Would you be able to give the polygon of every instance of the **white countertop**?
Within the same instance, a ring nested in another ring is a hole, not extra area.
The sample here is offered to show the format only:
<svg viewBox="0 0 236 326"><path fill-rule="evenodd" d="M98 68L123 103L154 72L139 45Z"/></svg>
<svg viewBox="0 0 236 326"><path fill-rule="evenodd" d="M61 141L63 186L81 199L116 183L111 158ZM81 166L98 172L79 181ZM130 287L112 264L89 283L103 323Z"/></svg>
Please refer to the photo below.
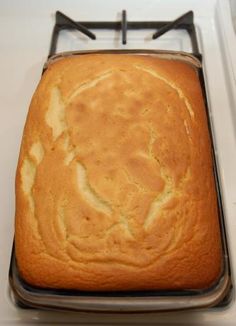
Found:
<svg viewBox="0 0 236 326"><path fill-rule="evenodd" d="M230 21L229 7L226 0L219 1L211 0L202 1L192 0L167 1L153 0L116 0L60 0L40 1L32 0L18 1L0 1L0 97L1 101L0 136L0 260L0 325L62 324L77 323L85 324L90 323L110 324L121 323L160 323L166 325L182 324L187 325L236 325L236 304L234 299L229 308L210 310L206 310L199 312L190 312L121 316L63 313L32 311L21 310L13 305L8 294L8 271L13 237L14 219L14 179L20 144L24 123L32 94L40 78L43 64L47 58L54 19L55 10L60 10L76 20L117 20L117 13L124 9L128 10L128 20L168 20L179 16L189 10L194 10L201 46L204 50L204 61L207 74L207 88L210 92L210 102L213 118L214 128L223 189L223 193L226 209L226 223L230 240L231 258L234 273L236 269L236 214L236 145L235 141L236 123L236 69L236 55L233 33L233 28Z"/></svg>

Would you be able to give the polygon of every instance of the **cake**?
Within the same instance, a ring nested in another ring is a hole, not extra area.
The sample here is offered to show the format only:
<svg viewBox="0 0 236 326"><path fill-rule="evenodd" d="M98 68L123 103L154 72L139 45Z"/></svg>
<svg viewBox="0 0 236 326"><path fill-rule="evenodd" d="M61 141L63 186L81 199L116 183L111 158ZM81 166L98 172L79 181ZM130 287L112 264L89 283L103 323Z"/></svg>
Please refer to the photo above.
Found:
<svg viewBox="0 0 236 326"><path fill-rule="evenodd" d="M222 268L222 254L211 145L203 96L196 67L191 63L171 58L160 58L148 55L106 54L85 54L65 57L52 62L44 73L32 98L23 135L16 177L16 204L15 247L17 264L21 277L30 285L44 288L101 291L207 289L219 279Z"/></svg>

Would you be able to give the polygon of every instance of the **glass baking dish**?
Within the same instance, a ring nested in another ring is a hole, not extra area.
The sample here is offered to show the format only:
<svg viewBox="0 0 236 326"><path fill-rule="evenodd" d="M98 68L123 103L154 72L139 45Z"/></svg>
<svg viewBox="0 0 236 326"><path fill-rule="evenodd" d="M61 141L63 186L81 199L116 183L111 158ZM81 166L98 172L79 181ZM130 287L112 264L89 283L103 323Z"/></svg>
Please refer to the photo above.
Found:
<svg viewBox="0 0 236 326"><path fill-rule="evenodd" d="M214 285L207 289L201 290L186 290L186 289L175 291L166 290L158 291L112 292L89 292L74 290L45 289L34 287L26 283L21 277L18 270L13 244L12 254L9 273L9 280L15 301L20 307L28 307L46 309L83 311L110 312L143 312L166 311L191 309L221 306L227 305L231 301L232 287L229 258L227 242L224 219L223 205L220 187L220 183L215 152L214 136L212 132L210 116L205 87L203 71L201 63L198 58L184 52L149 50L102 50L98 51L81 51L60 53L52 57L44 64L44 72L52 62L66 56L77 55L85 55L89 53L108 53L125 54L148 55L180 60L186 61L197 69L204 97L209 131L211 138L213 165L217 195L223 257L222 272L220 278Z"/></svg>

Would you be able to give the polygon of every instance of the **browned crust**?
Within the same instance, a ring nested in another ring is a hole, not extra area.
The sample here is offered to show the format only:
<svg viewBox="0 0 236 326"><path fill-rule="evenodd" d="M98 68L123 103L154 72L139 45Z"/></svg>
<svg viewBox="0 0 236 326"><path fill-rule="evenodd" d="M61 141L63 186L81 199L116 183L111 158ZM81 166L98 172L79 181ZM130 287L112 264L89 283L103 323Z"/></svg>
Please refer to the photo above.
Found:
<svg viewBox="0 0 236 326"><path fill-rule="evenodd" d="M24 131L16 178L16 221L15 244L17 261L21 275L30 284L43 287L88 290L196 289L209 287L218 279L221 269L222 258L216 196L212 166L211 149L203 100L197 73L194 68L184 62L132 55L93 54L70 57L56 61L44 74L33 97ZM62 107L58 128L50 124L56 106ZM42 150L41 156L34 155L32 148L36 142Z"/></svg>

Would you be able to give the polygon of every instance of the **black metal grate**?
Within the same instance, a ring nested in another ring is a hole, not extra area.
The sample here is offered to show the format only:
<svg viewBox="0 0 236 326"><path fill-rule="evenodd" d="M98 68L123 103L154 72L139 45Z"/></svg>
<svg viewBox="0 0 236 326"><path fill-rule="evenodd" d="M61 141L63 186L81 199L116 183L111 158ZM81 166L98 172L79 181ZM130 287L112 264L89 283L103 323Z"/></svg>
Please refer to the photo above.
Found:
<svg viewBox="0 0 236 326"><path fill-rule="evenodd" d="M182 29L187 31L191 40L192 50L192 54L201 59L201 55L199 52L199 50L196 33L194 22L194 15L192 11L189 11L176 19L172 21L127 21L127 15L126 10L122 10L122 17L121 21L111 22L113 21L90 21L76 22L58 10L56 13L56 20L53 31L52 36L49 54L48 58L52 56L57 53L56 52L59 32L66 29L70 30L75 29L87 36L92 40L96 40L96 35L89 30L92 29L106 29L121 30L122 34L122 44L127 44L128 40L127 33L128 35L128 30L153 29L157 29L157 32L153 33L153 41L165 33L173 29Z"/></svg>

